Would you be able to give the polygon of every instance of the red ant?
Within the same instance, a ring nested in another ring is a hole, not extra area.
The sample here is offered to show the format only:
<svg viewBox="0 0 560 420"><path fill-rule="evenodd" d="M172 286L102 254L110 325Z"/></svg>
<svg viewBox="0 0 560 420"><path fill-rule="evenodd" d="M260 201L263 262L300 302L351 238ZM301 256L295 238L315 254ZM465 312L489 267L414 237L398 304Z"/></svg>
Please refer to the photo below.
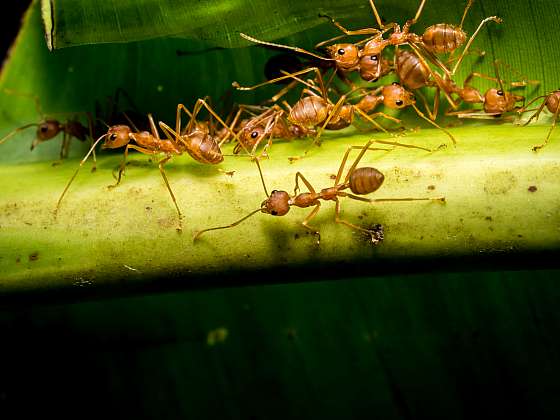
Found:
<svg viewBox="0 0 560 420"><path fill-rule="evenodd" d="M538 119L545 106L549 112L553 114L553 122L543 144L533 146L532 150L536 152L546 146L557 123L558 117L560 113L560 89L559 89L537 97L533 99L522 108L518 110L518 113L528 112L528 106L540 99L545 99L535 112L524 125L525 126L529 124L534 119L538 120Z"/></svg>
<svg viewBox="0 0 560 420"><path fill-rule="evenodd" d="M158 124L168 139L161 139L152 115L148 114L150 132L134 132L128 125L117 125L109 127L107 133L98 138L83 159L63 191L57 203L55 211L56 216L62 200L79 171L99 142L105 138L102 149L112 149L125 147L124 157L119 169L118 178L114 185L108 186L111 188L116 187L120 182L125 169L129 150L136 150L144 154L155 155L164 154L163 158L158 161L159 170L173 201L179 217L179 224L178 231L182 230L181 222L182 214L165 173L164 166L173 156L180 155L186 152L194 159L201 163L208 164L217 164L223 161L223 155L220 149L220 145L207 129L197 124L196 117L203 106L225 127L229 128L203 99L198 99L191 114L183 104L177 105L176 130L172 129L162 121ZM190 117L185 134L181 134L181 110L186 112Z"/></svg>
<svg viewBox="0 0 560 420"><path fill-rule="evenodd" d="M91 114L87 112L61 113L55 113L50 115L66 115L71 113L74 117L63 122L56 119L48 118L42 111L40 101L38 96L29 94L16 92L9 89L4 89L5 92L11 95L15 95L30 98L34 100L37 114L41 116L41 121L37 123L32 123L26 124L13 130L0 139L0 144L22 131L32 127L37 127L36 133L36 137L33 141L30 148L33 151L39 144L57 137L62 131L63 137L60 152L60 161L52 163L54 165L59 164L63 159L67 158L69 151L71 138L75 138L81 141L84 141L89 138L93 142L92 128L93 124ZM84 126L76 117L78 115L85 115L88 121L88 127ZM95 164L96 160L94 153L93 157L94 163L92 171L95 171Z"/></svg>
<svg viewBox="0 0 560 420"><path fill-rule="evenodd" d="M287 214L292 206L303 208L314 207L301 224L317 237L317 244L320 244L320 233L308 224L316 216L320 209L322 200L335 202L335 222L365 233L369 235L373 244L379 243L379 230L365 229L340 218L340 198L344 197L368 203L387 202L420 201L430 201L445 202L445 197L427 198L381 198L373 199L362 197L379 189L384 181L384 175L378 170L372 167L356 168L367 150L383 150L388 151L388 149L369 148L373 141L369 141L363 146L349 146L342 160L333 186L321 190L317 193L309 181L300 172L296 172L294 193L290 196L286 191L273 190L269 195L258 161L256 161L263 186L267 199L261 203L260 207L239 220L231 224L202 230L196 233L193 240L197 239L206 232L234 227L259 212L276 216L283 216ZM361 149L342 182L340 182L351 149ZM299 193L299 179L307 188L309 192ZM344 192L349 188L353 193Z"/></svg>

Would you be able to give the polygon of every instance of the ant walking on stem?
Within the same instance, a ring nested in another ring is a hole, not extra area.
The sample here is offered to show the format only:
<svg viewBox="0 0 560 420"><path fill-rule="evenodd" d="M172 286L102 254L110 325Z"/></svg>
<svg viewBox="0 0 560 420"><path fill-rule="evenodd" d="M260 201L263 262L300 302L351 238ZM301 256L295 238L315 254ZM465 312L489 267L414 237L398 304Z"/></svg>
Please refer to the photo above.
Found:
<svg viewBox="0 0 560 420"><path fill-rule="evenodd" d="M204 106L216 120L226 128L230 129L203 99L198 99L192 114L182 103L177 106L176 131L161 121L159 125L167 139L161 139L152 115L148 114L150 132L133 130L128 125L117 125L109 127L107 133L98 138L83 159L63 191L58 201L54 212L56 216L65 195L80 169L84 164L99 142L105 138L102 149L112 149L125 147L123 160L120 166L117 182L108 188L116 187L120 182L125 169L129 150L132 149L148 155L165 155L162 159L158 161L159 170L175 206L179 220L178 231L182 231L182 214L170 185L163 166L170 161L173 156L182 155L185 151L198 162L206 164L217 164L223 161L223 155L220 149L220 145L207 129L196 121L196 116ZM181 110L186 112L190 118L185 134L181 134ZM235 133L229 132L235 137Z"/></svg>
<svg viewBox="0 0 560 420"><path fill-rule="evenodd" d="M389 151L389 149L369 148L374 141L369 141L363 146L349 146L342 160L332 187L328 187L316 192L314 188L301 172L297 172L295 178L295 186L293 196L285 191L273 190L269 195L258 160L256 162L267 199L261 203L260 207L239 220L231 224L202 230L196 233L193 240L197 240L200 236L209 231L232 228L259 212L276 216L283 216L287 214L292 206L303 208L314 207L301 224L316 236L318 245L320 241L320 233L308 224L317 215L321 207L321 200L335 201L335 222L345 225L352 229L368 234L373 244L377 244L381 239L379 230L365 229L340 218L340 198L346 197L351 199L369 203L386 202L425 201L445 202L445 197L427 198L416 198L412 197L400 198L381 198L373 199L362 197L379 189L384 181L384 175L378 170L372 167L357 167L367 150L380 150ZM360 149L360 152L350 167L342 183L341 180L349 154L354 149ZM308 192L299 193L299 180L307 187ZM345 192L349 188L352 193Z"/></svg>

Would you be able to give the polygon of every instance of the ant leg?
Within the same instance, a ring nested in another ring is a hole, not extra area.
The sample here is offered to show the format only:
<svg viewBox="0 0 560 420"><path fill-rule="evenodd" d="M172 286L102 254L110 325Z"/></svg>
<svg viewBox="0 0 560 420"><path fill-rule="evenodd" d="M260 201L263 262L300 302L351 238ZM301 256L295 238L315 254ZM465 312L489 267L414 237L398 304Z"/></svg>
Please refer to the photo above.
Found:
<svg viewBox="0 0 560 420"><path fill-rule="evenodd" d="M293 80L297 76L311 72L315 72L321 86L321 91L325 92L323 84L320 70L316 67L311 67L306 69L298 71L294 73L288 73L284 75L253 86L241 86L238 82L234 81L231 85L237 89L245 91L254 90L263 86L275 83L275 82L292 78Z"/></svg>
<svg viewBox="0 0 560 420"><path fill-rule="evenodd" d="M390 145L403 147L408 148L412 148L422 150L429 152L433 152L434 150L425 147L408 144L404 143L396 142L381 140L374 140L375 143L385 144ZM386 150L384 149L379 149L382 150Z"/></svg>
<svg viewBox="0 0 560 420"><path fill-rule="evenodd" d="M436 91L434 95L434 102L433 109L430 109L428 102L424 95L419 91L415 91L421 99L423 103L425 109L428 114L429 118L433 121L437 120L437 115L439 110L440 100L440 91L441 93L439 86L436 86Z"/></svg>
<svg viewBox="0 0 560 420"><path fill-rule="evenodd" d="M445 203L446 201L445 197L441 196L442 197L436 197L432 198L426 197L419 198L415 197L395 198L385 198L371 199L363 197L358 196L353 194L343 192L338 194L340 195L352 199L360 201L373 203L378 202L397 202L420 201L432 201L441 203Z"/></svg>
<svg viewBox="0 0 560 420"><path fill-rule="evenodd" d="M237 221L231 224L224 226L217 227L206 229L196 232L193 238L193 242L197 240L202 234L209 231L225 229L234 227L238 225L245 220L257 213L262 211L262 209L260 208L253 211L244 217Z"/></svg>
<svg viewBox="0 0 560 420"><path fill-rule="evenodd" d="M429 65L423 55L427 55L431 62L437 66L445 72L449 76L449 71L445 65L433 54L429 51L422 47L421 48L421 44L417 44L410 42L408 44L413 50L416 54L421 62L428 71L445 96L450 105L456 110L458 106L449 94L443 81L439 75L433 71ZM423 48L423 52L419 49Z"/></svg>
<svg viewBox="0 0 560 420"><path fill-rule="evenodd" d="M172 157L172 155L169 155L164 158L158 162L159 169L163 179L170 194L177 211L179 221L179 225L177 229L179 232L182 231L182 214L177 203L175 196L171 188L167 177L165 173L164 166Z"/></svg>
<svg viewBox="0 0 560 420"><path fill-rule="evenodd" d="M474 2L474 0L468 0L467 4L464 10L462 18L459 25L459 28L462 29L467 13L471 7Z"/></svg>
<svg viewBox="0 0 560 420"><path fill-rule="evenodd" d="M201 106L206 108L209 113L232 135L233 135L234 139L238 138L237 137L237 134L233 132L233 131L217 114L207 102L203 99L198 99L195 106L197 114ZM193 119L196 115L193 111ZM199 105L198 109L197 105Z"/></svg>
<svg viewBox="0 0 560 420"><path fill-rule="evenodd" d="M335 223L343 224L353 229L367 233L371 238L372 243L375 245L379 243L382 239L382 234L374 230L365 229L340 218L340 201L336 198L335 211Z"/></svg>
<svg viewBox="0 0 560 420"><path fill-rule="evenodd" d="M155 124L155 123L152 113L148 114L148 117L150 128L151 133L159 142L160 138L159 133Z"/></svg>
<svg viewBox="0 0 560 420"><path fill-rule="evenodd" d="M31 123L17 128L11 131L6 135L2 138L0 140L0 144L4 143L7 140L12 137L19 132L24 130L28 128L37 126L40 124L35 123Z"/></svg>
<svg viewBox="0 0 560 420"><path fill-rule="evenodd" d="M348 182L352 173L355 169L373 141L370 140L362 147L360 152L352 164L344 180L344 184ZM342 161L335 181L335 185L338 185L338 183L342 174L350 149L348 149Z"/></svg>
<svg viewBox="0 0 560 420"><path fill-rule="evenodd" d="M529 124L533 119L538 120L538 119L546 104L546 100L542 102L542 103L538 108L536 111L528 120L523 126L525 126ZM522 113L523 111L523 109L522 109L518 111L518 113ZM529 105L531 103L530 101Z"/></svg>
<svg viewBox="0 0 560 420"><path fill-rule="evenodd" d="M484 25L489 21L493 21L499 24L503 23L502 19L496 16L492 16L486 18L482 20L478 27L469 40L465 46L461 54L455 64L451 72L450 76L454 75L458 69L460 65L471 45L478 34Z"/></svg>
<svg viewBox="0 0 560 420"><path fill-rule="evenodd" d="M344 27L337 21L331 17L325 14L319 14L319 17L323 17L329 20L332 25L333 25L346 35L348 36L355 35L380 35L381 31L377 29L371 28L364 28L357 30L349 30Z"/></svg>
<svg viewBox="0 0 560 420"><path fill-rule="evenodd" d="M115 184L108 186L109 190L119 185L126 167L126 162L128 155L129 149L133 149L138 151L144 154L158 154L158 152L140 147L132 144L128 144L125 149L123 160L120 166L117 180Z"/></svg>
<svg viewBox="0 0 560 420"><path fill-rule="evenodd" d="M318 59L326 61L335 61L334 59L322 57L322 56L315 54L298 47L294 47L270 42L262 41L250 36L243 33L238 33L241 37L249 41L262 45L269 46L277 48L291 50L303 54L309 55Z"/></svg>
<svg viewBox="0 0 560 420"><path fill-rule="evenodd" d="M66 186L58 200L54 213L55 218L63 198L68 190L71 184L76 177L80 169L86 162L89 156L93 151L99 142L107 136L107 134L104 134L97 139L91 147L88 152L85 156L81 161L78 167Z"/></svg>
<svg viewBox="0 0 560 420"><path fill-rule="evenodd" d="M311 212L304 220L301 224L307 229L313 233L316 237L317 238L316 243L318 246L320 243L320 239L321 239L319 231L316 230L310 226L309 225L309 221L313 219L317 214L320 211L321 203L319 202L318 201L315 207Z"/></svg>
<svg viewBox="0 0 560 420"><path fill-rule="evenodd" d="M369 122L374 126L381 131L385 132L383 133L388 133L388 131L378 123L374 120L372 116L367 114L359 108L354 106L354 110L361 116Z"/></svg>
<svg viewBox="0 0 560 420"><path fill-rule="evenodd" d="M295 176L295 180L294 195L297 195L299 190L298 180L301 179L302 181L308 189L309 193L315 194L316 192L313 187L300 171L298 171Z"/></svg>
<svg viewBox="0 0 560 420"><path fill-rule="evenodd" d="M161 121L159 121L158 124L164 134L168 140L174 141L176 136L176 134L174 130L165 123Z"/></svg>
<svg viewBox="0 0 560 420"><path fill-rule="evenodd" d="M371 7L377 23L380 29L382 30L394 28L398 26L396 23L391 23L387 25L384 25L374 3L374 0L369 0L370 5Z"/></svg>
<svg viewBox="0 0 560 420"><path fill-rule="evenodd" d="M266 103L274 103L276 102L285 95L291 90L298 84L299 80L292 80L288 85L284 87L276 94L266 101Z"/></svg>
<svg viewBox="0 0 560 420"><path fill-rule="evenodd" d="M53 162L52 162L51 166L57 166L62 164L64 159L65 159L68 140L68 136L66 132L64 130L63 133L60 150L59 155L59 159Z"/></svg>
<svg viewBox="0 0 560 420"><path fill-rule="evenodd" d="M409 32L411 26L417 22L423 10L426 0L421 0L421 1L414 17L414 18L407 20L403 26L402 32L405 33Z"/></svg>
<svg viewBox="0 0 560 420"><path fill-rule="evenodd" d="M551 127L545 140L541 145L537 145L532 148L532 150L536 152L537 151L543 148L548 142L554 129L555 129L560 111L560 105L558 105L553 115L553 122Z"/></svg>
<svg viewBox="0 0 560 420"><path fill-rule="evenodd" d="M455 146L457 143L453 135L447 130L439 125L438 124L427 117L421 112L415 104L411 104L411 105L419 116L434 126L439 129L446 133L450 138L452 141ZM442 147L443 145L439 146Z"/></svg>

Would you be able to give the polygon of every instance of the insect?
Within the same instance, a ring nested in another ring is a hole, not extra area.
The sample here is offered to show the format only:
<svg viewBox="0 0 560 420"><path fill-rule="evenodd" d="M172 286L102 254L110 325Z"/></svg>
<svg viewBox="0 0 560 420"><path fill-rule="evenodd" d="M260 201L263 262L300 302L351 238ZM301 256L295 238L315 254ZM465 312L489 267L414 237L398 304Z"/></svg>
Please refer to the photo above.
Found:
<svg viewBox="0 0 560 420"><path fill-rule="evenodd" d="M83 142L89 138L93 142L92 128L93 124L92 118L90 112L59 113L55 113L50 115L72 115L72 118L62 121L52 118L48 118L42 111L40 101L38 96L24 93L21 93L8 89L3 90L8 94L30 98L34 100L35 105L37 112L41 119L39 122L26 124L11 131L0 139L0 144L22 131L32 127L37 127L36 136L31 145L30 149L33 150L40 144L44 142L56 138L61 132L63 135L59 157L60 161L54 162L53 165L59 164L63 159L67 158L69 151L71 138L75 138ZM77 118L78 115L84 115L88 122L88 127L84 126ZM93 156L94 164L92 170L95 171L95 153Z"/></svg>
<svg viewBox="0 0 560 420"><path fill-rule="evenodd" d="M328 68L334 66L335 70L331 77L337 75L345 82L351 86L351 82L345 77L347 73L355 71L360 71L361 78L366 81L376 81L383 73L388 73L390 64L386 61L376 58L374 62L367 57L362 61L361 45L366 41L361 41L357 43L341 43L325 46L325 44L341 37L340 36L321 42L315 46L316 49L325 48L328 57L324 57L301 48L286 45L263 41L240 32L240 36L252 42L269 47L288 50L307 55L314 59L307 68L315 67ZM372 31L376 34L381 34L385 32L370 28L366 31ZM286 79L276 78L269 81L275 83ZM295 73L292 69L279 69L290 72ZM330 79L327 84L330 84Z"/></svg>
<svg viewBox="0 0 560 420"><path fill-rule="evenodd" d="M196 116L204 106L215 119L227 127L221 119L203 99L198 99L192 113L182 104L178 104L177 108L176 129L172 129L161 121L159 125L167 139L161 139L152 115L148 114L150 132L136 132L126 125L117 125L109 127L107 133L99 137L82 160L60 196L55 211L56 216L63 199L71 184L95 147L101 140L105 139L101 149L112 149L125 147L123 160L120 165L117 182L109 188L116 187L120 182L125 169L129 150L132 149L148 155L165 155L158 162L159 169L176 209L179 220L178 232L182 230L182 214L168 180L163 166L170 161L172 157L187 152L192 158L201 163L208 164L217 164L223 161L223 155L217 142L205 129L196 124ZM187 126L186 134L181 134L181 116L182 110L191 117Z"/></svg>
<svg viewBox="0 0 560 420"><path fill-rule="evenodd" d="M491 21L502 24L502 19L496 16L491 16L482 20L477 28L466 44L453 69L449 70L434 54L452 53L465 43L467 36L462 28L468 11L475 0L468 0L459 26L445 23L436 24L426 28L422 36L410 32L410 28L418 21L423 10L426 0L421 0L414 18L406 21L402 28L399 24L395 23L384 24L381 19L373 0L369 0L374 16L381 31L365 44L362 52L363 56L380 54L388 46L408 45L421 57L426 57L449 76L455 74L470 47L484 25ZM349 31L333 19L329 18L336 27L347 35L374 33L375 29L365 29L354 31ZM383 39L383 34L392 28L392 32L387 39Z"/></svg>
<svg viewBox="0 0 560 420"><path fill-rule="evenodd" d="M287 119L286 112L276 104L249 119L245 120L243 124L239 129L237 133L238 144L233 148L236 155L242 148L248 151L251 156L254 156L258 147L263 140L268 136L268 140L263 150L257 157L266 155L267 151L271 146L273 138L291 139L305 137L314 134L315 130L306 128L292 123ZM243 107L239 111L238 115L247 108Z"/></svg>
<svg viewBox="0 0 560 420"><path fill-rule="evenodd" d="M527 112L529 105L540 99L544 99L544 100L527 122L522 125L527 126L533 119L537 120L545 107L547 108L549 112L553 114L553 118L551 127L543 143L532 147L532 150L536 152L546 146L557 123L558 117L560 113L560 89L559 89L537 97L533 99L517 112L522 113Z"/></svg>
<svg viewBox="0 0 560 420"><path fill-rule="evenodd" d="M421 201L428 201L445 202L445 197L427 198L378 198L374 199L362 197L379 189L384 181L384 175L378 170L372 167L357 167L367 150L388 150L384 149L369 148L374 141L369 141L363 146L349 146L343 157L332 187L328 187L316 192L314 188L301 172L297 172L295 178L295 184L293 196L286 191L274 190L269 194L259 164L258 167L265 194L267 198L261 203L260 207L234 223L228 225L201 230L194 235L195 241L206 232L234 227L259 212L276 216L283 216L287 214L292 206L303 208L314 207L303 221L302 226L314 234L319 245L320 241L320 232L308 224L317 215L321 207L321 200L335 202L335 222L345 225L352 229L363 232L369 236L373 244L379 243L379 230L366 229L340 218L340 198L346 197L351 199L369 203L386 202ZM361 149L359 153L342 181L342 177L350 152L354 149ZM308 188L308 192L299 193L299 180ZM351 193L344 191L350 189Z"/></svg>
<svg viewBox="0 0 560 420"><path fill-rule="evenodd" d="M498 67L499 61L495 60L494 65L496 77L489 76L476 72L469 74L465 80L462 88L458 87L450 78L443 78L443 84L449 93L457 94L463 102L471 104L481 103L483 106L482 110L473 109L450 112L446 112L446 115L456 115L460 118L494 119L500 117L505 113L516 111L520 109L516 104L525 100L525 96L516 95L504 89L504 81L500 78ZM475 77L497 82L500 88L490 88L483 94L478 90L470 85L471 80ZM531 84L538 84L538 81L531 81L523 80L518 82L510 82L508 86L515 87L522 87Z"/></svg>
<svg viewBox="0 0 560 420"><path fill-rule="evenodd" d="M387 133L387 130L378 123L362 109L361 105L354 105L346 101L348 95L342 95L336 103L332 103L329 99L319 68L310 68L294 73L285 75L278 79L292 78L305 85L306 89L303 90L304 96L292 106L287 105L288 121L292 124L306 130L313 130L317 129L314 139L313 144L319 144L320 136L325 129L338 130L347 127L353 123L354 111L381 131ZM309 72L315 72L319 88L307 82L296 77ZM253 86L247 87L243 87L234 81L234 86L241 90L252 90L273 82L269 81ZM400 120L380 112L375 115L380 116L394 121L400 124Z"/></svg>

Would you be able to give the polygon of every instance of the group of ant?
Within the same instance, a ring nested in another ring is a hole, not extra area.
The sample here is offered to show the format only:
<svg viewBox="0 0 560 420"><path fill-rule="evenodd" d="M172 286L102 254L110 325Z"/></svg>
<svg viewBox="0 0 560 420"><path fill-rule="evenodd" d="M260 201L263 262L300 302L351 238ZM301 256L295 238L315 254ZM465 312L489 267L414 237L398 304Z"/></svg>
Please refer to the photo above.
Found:
<svg viewBox="0 0 560 420"><path fill-rule="evenodd" d="M560 108L560 89L540 96L523 105L525 98L507 91L499 74L499 61L494 61L495 77L473 72L467 76L461 87L453 79L476 37L487 22L502 23L496 15L483 19L468 40L462 25L474 0L468 0L459 26L443 23L429 26L421 36L410 30L421 16L426 0L421 0L415 16L403 25L383 22L373 0L368 0L378 28L347 29L331 17L323 16L341 31L340 35L317 44L316 49L327 53L321 55L296 47L263 41L241 33L242 38L270 48L286 50L309 57L308 66L302 69L282 68L266 82L245 87L234 81L233 86L239 90L253 90L269 84L288 83L264 105L238 105L224 120L214 111L207 98L197 100L192 111L182 104L177 105L174 129L162 121L157 122L148 114L149 131L140 131L125 113L128 123L108 126L106 132L93 141L93 118L87 113L88 128L75 117L64 122L45 118L40 122L19 127L0 139L0 144L20 131L33 126L37 126L37 134L32 149L39 143L63 134L60 159L67 157L70 139L91 140L90 148L64 189L56 205L55 215L78 172L92 154L95 160L95 148L103 140L102 149L126 148L114 187L121 182L130 149L149 155L159 155L159 170L175 206L181 227L182 214L163 167L175 156L187 153L201 164L219 164L225 159L220 146L227 142L237 142L232 152L237 156L242 150L256 162L267 199L257 209L231 225L202 230L195 234L195 240L208 231L233 227L258 212L279 216L285 215L292 206L314 208L301 224L319 237L319 232L308 225L318 212L322 200L336 201L335 221L367 234L375 244L383 237L378 229L365 229L341 219L339 196L366 202L395 201L444 201L444 197L369 199L361 196L377 190L383 183L384 175L375 168L357 166L367 150L391 150L371 147L374 143L433 151L429 148L388 140L372 140L363 146L350 146L344 156L333 185L317 193L301 172L296 172L294 194L274 190L269 195L258 159L267 156L274 138L291 139L305 137L313 137L312 145L319 145L323 130L340 130L353 124L355 114L381 132L390 132L375 119L380 117L398 124L402 121L376 109L381 105L393 110L411 107L417 115L446 134L455 146L456 140L452 134L436 122L441 92L450 106L444 114L463 118L511 118L511 114L536 111L525 124L539 117L545 107L553 114L553 122L544 142L532 148L536 152L547 144L556 125ZM489 80L499 85L482 93L470 84L475 77ZM400 82L370 88L363 82L372 83L393 72ZM292 105L280 99L297 86L302 86L300 98ZM361 150L342 181L342 175L351 149ZM435 88L432 108L421 92L421 88ZM362 36L366 38L354 43L333 43L346 36ZM535 82L523 80L507 84L513 89ZM203 108L211 115L206 122L197 119ZM471 105L480 104L481 108L459 109L460 102ZM389 46L395 47L392 59L387 59L384 53ZM415 94L423 101L426 114L416 105ZM335 77L347 88L343 93L335 86ZM351 76L356 71L362 82L356 85ZM540 99L544 99L538 108L532 110L528 107ZM299 180L305 185L309 192L299 193ZM182 128L182 112L188 115L188 123ZM331 100L334 91L339 94L336 101ZM462 47L461 54L455 59L454 54ZM41 115L39 101L35 97L37 109ZM163 132L165 138L160 138L159 129ZM445 62L439 57L446 54ZM304 156L289 158L293 161ZM259 146L264 143L259 154Z"/></svg>

